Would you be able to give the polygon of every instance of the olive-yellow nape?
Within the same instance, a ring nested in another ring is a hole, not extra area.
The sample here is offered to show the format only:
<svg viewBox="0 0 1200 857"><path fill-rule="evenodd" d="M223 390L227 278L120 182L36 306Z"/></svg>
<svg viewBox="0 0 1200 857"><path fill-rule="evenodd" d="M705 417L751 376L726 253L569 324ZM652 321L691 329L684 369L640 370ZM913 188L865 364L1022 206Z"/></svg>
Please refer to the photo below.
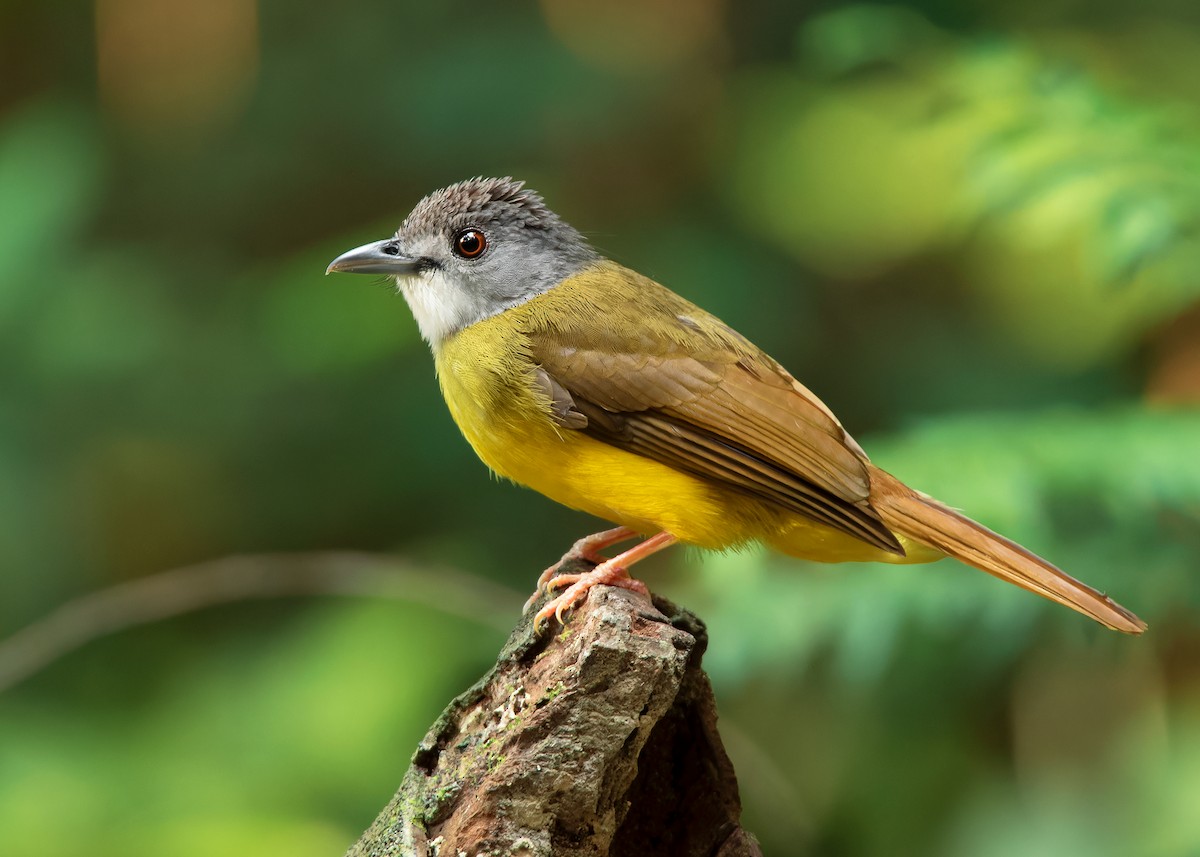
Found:
<svg viewBox="0 0 1200 857"><path fill-rule="evenodd" d="M827 562L879 560L896 563L927 562L947 555L1085 614L1110 628L1135 635L1147 627L1134 614L1031 552L877 469L825 405L766 353L716 318L658 283L600 256L578 232L548 209L540 196L510 178L474 179L436 191L419 202L393 237L350 250L333 261L326 270L393 276L435 357L438 379L452 416L480 458L496 473L619 526L582 539L538 581L538 590L564 589L537 614L539 626L577 604L591 586L602 583L646 591L626 570L635 562L678 541L717 550L759 541L788 555ZM597 563L588 573L554 575L563 561L577 557ZM642 534L648 538L607 560L599 551Z"/></svg>

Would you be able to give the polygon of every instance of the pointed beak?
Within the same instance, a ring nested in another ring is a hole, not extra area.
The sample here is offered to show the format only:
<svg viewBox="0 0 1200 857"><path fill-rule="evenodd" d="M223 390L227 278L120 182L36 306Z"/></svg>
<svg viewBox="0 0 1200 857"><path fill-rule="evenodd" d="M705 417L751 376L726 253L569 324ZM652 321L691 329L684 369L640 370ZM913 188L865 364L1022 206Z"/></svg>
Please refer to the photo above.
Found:
<svg viewBox="0 0 1200 857"><path fill-rule="evenodd" d="M327 268L326 273L339 272L401 276L415 273L418 268L418 260L402 253L396 239L388 239L357 247L339 256L331 262Z"/></svg>

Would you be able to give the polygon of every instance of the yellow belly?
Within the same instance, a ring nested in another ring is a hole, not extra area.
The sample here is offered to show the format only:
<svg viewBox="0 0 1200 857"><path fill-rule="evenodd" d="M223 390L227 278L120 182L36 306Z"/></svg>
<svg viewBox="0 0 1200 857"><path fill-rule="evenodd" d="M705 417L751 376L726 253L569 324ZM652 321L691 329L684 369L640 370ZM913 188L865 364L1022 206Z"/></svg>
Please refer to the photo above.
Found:
<svg viewBox="0 0 1200 857"><path fill-rule="evenodd" d="M532 365L510 323L498 316L472 325L443 342L435 356L439 380L452 417L480 458L497 474L531 488L564 505L647 534L666 530L684 542L711 549L731 549L758 540L788 554L827 562L880 560L905 561L849 536L716 483L707 482L650 459L617 448L575 430L558 427L550 418L549 403L534 390Z"/></svg>
<svg viewBox="0 0 1200 857"><path fill-rule="evenodd" d="M667 529L683 541L719 549L750 540L752 534L727 525L721 500L705 483L652 460L628 453L575 431L557 427L527 381L499 396L481 387L499 382L479 373L472 355L463 354L468 349L477 354L483 321L461 333L444 345L438 356L439 379L452 416L477 454L495 473L529 487L562 504L647 534Z"/></svg>

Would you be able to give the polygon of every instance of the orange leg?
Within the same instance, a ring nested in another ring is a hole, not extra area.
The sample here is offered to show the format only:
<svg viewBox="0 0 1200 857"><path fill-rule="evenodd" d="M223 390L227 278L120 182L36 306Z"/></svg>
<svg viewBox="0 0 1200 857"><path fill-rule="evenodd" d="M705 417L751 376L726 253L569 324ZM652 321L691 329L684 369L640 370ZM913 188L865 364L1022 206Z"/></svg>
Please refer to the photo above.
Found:
<svg viewBox="0 0 1200 857"><path fill-rule="evenodd" d="M627 527L618 527L587 536L578 540L560 560L545 570L538 579L535 590L524 606L523 612L528 612L541 594L550 589L548 585L563 565L571 561L586 560L599 566L606 559L597 552L614 544L637 537L637 532Z"/></svg>
<svg viewBox="0 0 1200 857"><path fill-rule="evenodd" d="M649 596L649 592L643 583L630 577L627 570L629 566L675 543L678 539L671 533L661 532L611 559L601 562L597 567L586 573L560 575L547 582L547 588L551 590L566 587L564 591L549 601L537 614L534 619L535 630L540 631L553 616L561 625L564 621L564 612L573 608L584 598L591 587L602 584L622 587Z"/></svg>

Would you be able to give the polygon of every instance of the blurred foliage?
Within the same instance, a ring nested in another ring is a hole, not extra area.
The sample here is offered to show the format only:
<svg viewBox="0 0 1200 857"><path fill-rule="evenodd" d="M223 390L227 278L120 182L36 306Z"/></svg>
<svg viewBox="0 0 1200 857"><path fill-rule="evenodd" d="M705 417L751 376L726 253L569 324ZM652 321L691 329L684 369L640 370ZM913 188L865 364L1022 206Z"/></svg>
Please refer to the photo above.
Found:
<svg viewBox="0 0 1200 857"><path fill-rule="evenodd" d="M488 477L449 422L412 319L388 286L323 279L324 264L342 249L388 234L421 194L477 173L521 175L608 254L695 298L776 355L829 403L882 466L1107 589L1150 622L1150 633L1133 641L950 562L924 567L812 567L756 552L701 557L683 550L646 568L651 585L710 621L709 661L752 828L772 854L1193 855L1200 852L1200 311L1200 75L1200 15L1187 3L953 4L931 0L884 5L552 0L519 5L110 0L0 3L0 569L0 633L12 633L77 595L226 553L347 548L396 552L527 590L542 567L595 523ZM444 703L492 662L497 632L402 603L312 599L223 607L101 638L0 697L0 852L10 855L105 854L336 854L366 826L398 782L412 747Z"/></svg>

